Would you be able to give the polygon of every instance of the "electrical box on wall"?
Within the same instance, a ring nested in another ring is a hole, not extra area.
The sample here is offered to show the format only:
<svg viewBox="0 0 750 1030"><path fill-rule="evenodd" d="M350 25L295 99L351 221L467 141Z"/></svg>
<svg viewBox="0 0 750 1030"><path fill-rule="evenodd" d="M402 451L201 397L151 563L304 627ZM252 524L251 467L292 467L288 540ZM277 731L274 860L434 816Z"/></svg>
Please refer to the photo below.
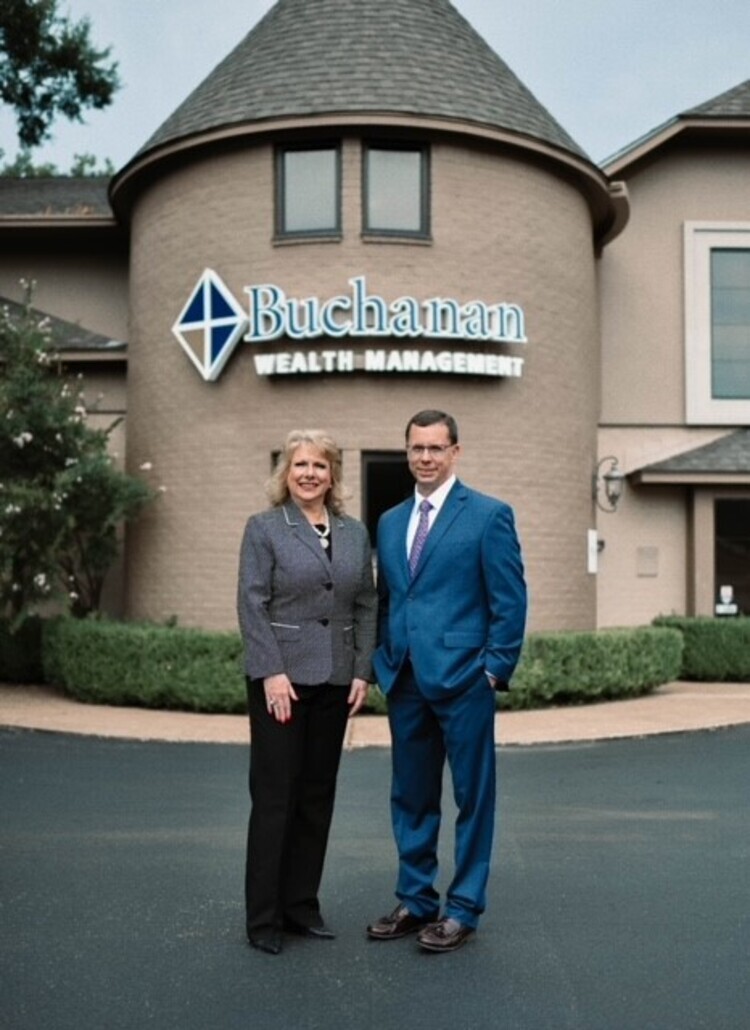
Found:
<svg viewBox="0 0 750 1030"><path fill-rule="evenodd" d="M590 574L596 574L598 571L598 557L600 549L598 533L596 529L589 529L587 535L587 572Z"/></svg>

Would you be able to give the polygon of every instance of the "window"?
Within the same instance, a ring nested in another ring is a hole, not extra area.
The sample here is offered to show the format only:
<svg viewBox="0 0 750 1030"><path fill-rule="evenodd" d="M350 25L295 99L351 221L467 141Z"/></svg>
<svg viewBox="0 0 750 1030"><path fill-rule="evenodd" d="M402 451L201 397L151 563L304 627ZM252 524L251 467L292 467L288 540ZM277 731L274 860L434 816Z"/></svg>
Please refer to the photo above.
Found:
<svg viewBox="0 0 750 1030"><path fill-rule="evenodd" d="M711 335L712 397L726 399L750 399L750 249L716 249L711 250Z"/></svg>
<svg viewBox="0 0 750 1030"><path fill-rule="evenodd" d="M686 407L688 424L746 424L750 419L750 224L712 225L688 222L685 227L685 299Z"/></svg>
<svg viewBox="0 0 750 1030"><path fill-rule="evenodd" d="M429 153L426 147L400 147L369 144L365 146L363 162L363 228L366 234L412 236L427 238L430 232L429 215Z"/></svg>
<svg viewBox="0 0 750 1030"><path fill-rule="evenodd" d="M339 236L341 223L340 208L340 151L337 145L315 148L282 148L277 151L276 160L277 175L276 228L277 236Z"/></svg>

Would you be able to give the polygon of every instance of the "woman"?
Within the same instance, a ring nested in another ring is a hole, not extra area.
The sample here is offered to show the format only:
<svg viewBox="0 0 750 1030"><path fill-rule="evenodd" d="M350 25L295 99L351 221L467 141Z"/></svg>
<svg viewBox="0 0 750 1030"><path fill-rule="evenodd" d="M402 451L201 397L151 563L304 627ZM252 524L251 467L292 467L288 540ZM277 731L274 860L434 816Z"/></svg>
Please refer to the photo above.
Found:
<svg viewBox="0 0 750 1030"><path fill-rule="evenodd" d="M250 945L276 955L282 950L283 930L319 939L334 938L321 916L318 895L333 808L338 767L347 722L364 704L371 675L370 657L375 645L376 604L369 539L363 524L343 514L340 449L323 431L290 432L267 490L272 507L247 521L240 557L238 611L244 645L251 733L250 790L252 805L248 834L246 877L247 934Z"/></svg>

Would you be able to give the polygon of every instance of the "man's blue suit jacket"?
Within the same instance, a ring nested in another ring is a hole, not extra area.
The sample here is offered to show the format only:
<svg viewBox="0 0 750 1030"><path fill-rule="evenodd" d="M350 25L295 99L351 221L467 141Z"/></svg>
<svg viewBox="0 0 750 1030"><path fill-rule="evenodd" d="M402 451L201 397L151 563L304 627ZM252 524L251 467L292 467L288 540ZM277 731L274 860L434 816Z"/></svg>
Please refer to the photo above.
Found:
<svg viewBox="0 0 750 1030"><path fill-rule="evenodd" d="M383 514L378 525L378 591L380 600L378 646L373 659L378 684L386 694L391 690L408 655L420 690L428 699L437 700L459 693L474 685L485 670L498 680L498 686L508 683L517 664L523 640L527 603L522 559L512 509L505 503L470 489L457 480L431 527L414 576L410 578L406 548L407 527L414 502L413 497Z"/></svg>

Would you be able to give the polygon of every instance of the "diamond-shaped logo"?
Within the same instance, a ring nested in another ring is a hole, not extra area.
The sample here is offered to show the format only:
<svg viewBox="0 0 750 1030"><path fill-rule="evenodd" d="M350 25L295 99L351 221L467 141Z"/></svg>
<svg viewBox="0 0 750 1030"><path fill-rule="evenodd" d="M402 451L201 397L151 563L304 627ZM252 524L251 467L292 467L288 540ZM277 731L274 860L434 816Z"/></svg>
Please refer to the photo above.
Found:
<svg viewBox="0 0 750 1030"><path fill-rule="evenodd" d="M215 381L218 377L246 328L247 315L219 276L211 269L206 269L196 285L189 299L172 328L172 332L205 381Z"/></svg>

